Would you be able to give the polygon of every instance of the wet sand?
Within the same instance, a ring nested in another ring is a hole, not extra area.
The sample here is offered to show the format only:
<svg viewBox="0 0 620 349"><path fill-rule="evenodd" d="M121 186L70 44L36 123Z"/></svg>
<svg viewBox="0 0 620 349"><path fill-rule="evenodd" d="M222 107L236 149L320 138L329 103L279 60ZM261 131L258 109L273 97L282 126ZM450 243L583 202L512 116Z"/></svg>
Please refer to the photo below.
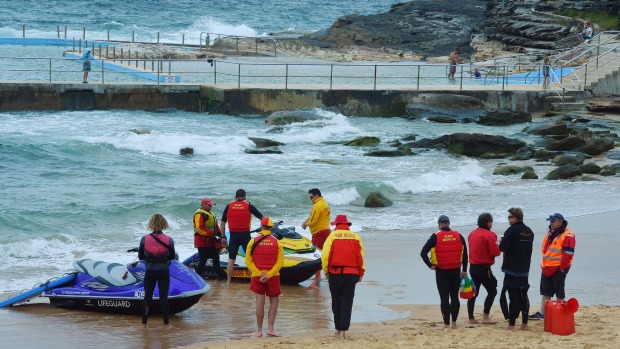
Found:
<svg viewBox="0 0 620 349"><path fill-rule="evenodd" d="M28 304L0 310L0 336L3 348L172 348L188 346L192 348L222 348L303 347L320 343L338 348L361 347L409 347L413 345L428 348L456 347L463 340L478 344L480 348L514 347L518 340L527 348L546 348L558 342L567 348L588 348L584 343L591 340L592 348L620 348L617 326L620 307L620 273L612 262L620 247L620 242L611 236L618 211L600 214L566 218L577 237L575 263L568 276L567 295L578 299L583 308L576 314L577 335L566 337L544 334L540 323L532 322L532 330L526 333L519 331L512 338L504 332L505 323L489 326L469 326L463 301L458 331L440 331L441 321L433 272L427 269L420 259L419 252L432 230L416 230L404 232L364 232L367 274L357 288L349 341L342 343L334 338L329 290L324 280L318 288L310 289L308 281L296 286L284 286L275 329L284 337L251 339L251 335L255 330L255 300L247 282L235 282L228 287L223 281L208 281L212 288L194 307L171 318L172 330L163 330L161 316L150 317L148 328L142 329L139 317L84 312L53 308L46 304ZM533 312L540 303L538 264L540 260L539 246L547 225L544 220L528 221L526 211L526 222L536 234L529 293ZM493 269L500 282L503 278L500 268L502 258L498 258ZM502 235L507 224L496 224L493 230ZM465 237L474 227L456 227ZM502 317L496 304L491 313L497 320ZM480 297L487 296L483 289ZM559 342L562 337L568 342ZM596 304L614 305L608 307Z"/></svg>

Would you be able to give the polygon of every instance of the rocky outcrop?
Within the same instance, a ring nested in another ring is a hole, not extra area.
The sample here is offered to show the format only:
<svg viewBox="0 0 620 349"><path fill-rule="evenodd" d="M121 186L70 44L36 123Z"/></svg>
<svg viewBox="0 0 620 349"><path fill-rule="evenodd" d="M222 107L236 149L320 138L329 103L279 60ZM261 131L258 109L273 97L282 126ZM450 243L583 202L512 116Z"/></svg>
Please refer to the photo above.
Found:
<svg viewBox="0 0 620 349"><path fill-rule="evenodd" d="M423 93L409 100L406 109L408 115L413 118L417 118L426 117L430 120L438 122L452 122L451 120L459 121L457 120L466 121L464 119L477 117L487 109L487 104L483 101L477 98L463 95L439 93Z"/></svg>
<svg viewBox="0 0 620 349"><path fill-rule="evenodd" d="M380 138L371 136L361 136L349 141L345 142L344 145L347 146L374 146L379 144L380 142Z"/></svg>
<svg viewBox="0 0 620 349"><path fill-rule="evenodd" d="M254 142L257 148L276 147L285 144L280 142L268 139L255 137L248 137L250 140Z"/></svg>
<svg viewBox="0 0 620 349"><path fill-rule="evenodd" d="M387 207L392 206L393 202L382 194L381 192L371 192L367 197L364 204L364 207Z"/></svg>
<svg viewBox="0 0 620 349"><path fill-rule="evenodd" d="M583 174L579 166L570 164L572 165L567 165L561 166L551 171L544 179L553 180L566 179L581 175Z"/></svg>
<svg viewBox="0 0 620 349"><path fill-rule="evenodd" d="M527 144L523 141L500 136L481 134L456 133L451 135L448 139L447 148L449 151L454 153L474 157L479 157L486 153L505 154L513 154L526 145Z"/></svg>
<svg viewBox="0 0 620 349"><path fill-rule="evenodd" d="M273 126L282 125L286 125L294 123L300 123L313 120L320 120L324 118L316 114L316 111L313 109L298 109L296 110L286 110L278 111L274 112L265 119L266 125Z"/></svg>
<svg viewBox="0 0 620 349"><path fill-rule="evenodd" d="M511 125L517 123L524 123L532 121L532 115L529 113L521 112L517 112L509 110L487 110L480 116L476 122L479 124L491 126L504 126Z"/></svg>

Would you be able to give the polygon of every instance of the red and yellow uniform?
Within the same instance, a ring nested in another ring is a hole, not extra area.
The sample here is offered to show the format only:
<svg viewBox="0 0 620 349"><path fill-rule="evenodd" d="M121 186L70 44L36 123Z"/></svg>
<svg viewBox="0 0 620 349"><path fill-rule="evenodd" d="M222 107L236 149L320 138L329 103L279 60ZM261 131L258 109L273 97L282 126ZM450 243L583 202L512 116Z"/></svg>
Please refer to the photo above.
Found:
<svg viewBox="0 0 620 349"><path fill-rule="evenodd" d="M350 230L348 225L338 225L335 230L330 234L325 243L322 253L322 265L323 271L327 274L355 274L362 278L365 272L364 261L364 250L362 240L358 234Z"/></svg>
<svg viewBox="0 0 620 349"><path fill-rule="evenodd" d="M245 261L249 271L251 272L252 277L250 289L258 294L265 294L269 297L276 297L280 295L280 285L279 272L284 263L284 253L283 248L278 239L271 235L271 230L262 230L260 235L250 241L247 246ZM260 283L260 277L262 273L266 273L268 278L267 283Z"/></svg>

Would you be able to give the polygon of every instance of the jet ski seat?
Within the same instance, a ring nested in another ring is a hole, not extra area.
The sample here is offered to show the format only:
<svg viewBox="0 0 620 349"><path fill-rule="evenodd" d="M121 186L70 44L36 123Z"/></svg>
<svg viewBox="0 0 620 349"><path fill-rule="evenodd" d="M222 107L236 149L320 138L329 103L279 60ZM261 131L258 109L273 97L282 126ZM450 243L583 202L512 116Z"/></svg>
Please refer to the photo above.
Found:
<svg viewBox="0 0 620 349"><path fill-rule="evenodd" d="M135 276L128 270L127 266L119 263L111 263L93 260L91 259L81 259L73 262L73 266L77 271L85 273L92 276L102 283L112 286L125 286L134 284L138 282Z"/></svg>

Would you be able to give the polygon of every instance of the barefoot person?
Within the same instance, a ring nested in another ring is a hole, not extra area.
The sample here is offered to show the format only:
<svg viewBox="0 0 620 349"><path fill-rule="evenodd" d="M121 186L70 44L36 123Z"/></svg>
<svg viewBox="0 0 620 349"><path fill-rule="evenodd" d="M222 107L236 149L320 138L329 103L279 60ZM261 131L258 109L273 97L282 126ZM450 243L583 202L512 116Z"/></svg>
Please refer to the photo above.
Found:
<svg viewBox="0 0 620 349"><path fill-rule="evenodd" d="M459 233L450 229L450 222L448 216L442 215L438 218L438 226L440 230L433 234L424 245L420 254L425 263L430 269L435 271L437 288L440 296L440 306L445 329L449 328L453 330L457 328L456 322L459 314L460 306L459 295L460 279L467 275L467 267L468 263L467 246L464 237ZM431 259L427 256L431 252Z"/></svg>
<svg viewBox="0 0 620 349"><path fill-rule="evenodd" d="M335 225L335 229L326 240L321 258L322 260L322 268L328 279L330 292L332 299L332 309L336 331L335 335L343 340L347 339L347 332L350 326L351 316L356 284L362 281L365 272L364 259L364 250L362 240L358 234L350 230L351 223L348 220L346 215L338 215L335 220L331 225Z"/></svg>
<svg viewBox="0 0 620 349"><path fill-rule="evenodd" d="M474 306L482 285L487 292L487 296L484 301L483 316L481 322L484 324L494 324L498 322L490 318L490 311L497 293L497 280L493 274L491 267L495 262L495 258L501 254L497 241L497 234L491 231L493 223L493 216L489 213L484 213L479 215L477 223L479 227L473 231L468 235L470 274L474 283L476 290L475 296L467 301L468 315L470 324L474 324L478 323L474 316Z"/></svg>
<svg viewBox="0 0 620 349"><path fill-rule="evenodd" d="M200 258L199 262L195 269L198 275L203 276L204 270L208 259L211 257L214 274L212 275L217 279L226 277L220 266L220 250L218 242L220 238L225 244L227 239L224 233L220 231L215 214L211 212L212 207L216 204L210 199L206 197L201 200L201 207L197 209L193 216L194 234L194 245L198 250Z"/></svg>
<svg viewBox="0 0 620 349"><path fill-rule="evenodd" d="M144 277L144 297L142 309L142 324L146 327L148 318L150 305L152 301L154 290L156 285L158 286L161 310L164 326L169 327L169 314L168 295L170 283L170 261L174 259L176 254L173 239L161 231L169 228L169 224L161 214L153 214L146 227L153 232L141 238L138 254L139 259L145 261L146 271Z"/></svg>
<svg viewBox="0 0 620 349"><path fill-rule="evenodd" d="M279 299L281 293L279 272L283 265L284 259L284 255L283 248L278 239L271 235L272 230L274 225L272 219L264 216L261 222L262 230L260 234L255 238L251 239L247 247L245 261L248 269L252 274L250 288L256 295L256 308L257 330L254 334L255 337L262 337L262 332L264 316L264 309L266 297L269 297L270 303L268 314L268 323L267 336L277 336L274 329Z"/></svg>
<svg viewBox="0 0 620 349"><path fill-rule="evenodd" d="M450 53L449 58L449 71L448 78L454 78L456 72L457 66L457 65L461 63L461 60L458 55L460 54L460 49L456 48Z"/></svg>
<svg viewBox="0 0 620 349"><path fill-rule="evenodd" d="M225 232L225 227L227 223L230 231L230 239L228 246L229 257L227 267L227 284L230 284L239 247L241 247L245 250L251 238L250 234L252 215L259 219L264 218L258 209L246 200L246 192L242 189L237 189L235 196L235 200L228 204L225 208L222 215L220 230L223 235Z"/></svg>
<svg viewBox="0 0 620 349"><path fill-rule="evenodd" d="M325 242L331 231L329 226L330 220L330 208L328 204L321 195L321 191L317 188L312 188L308 192L313 203L313 207L309 216L302 224L302 228L305 230L308 226L312 235L312 242L318 249L322 250ZM319 270L316 275L315 282L321 279L321 271Z"/></svg>
<svg viewBox="0 0 620 349"><path fill-rule="evenodd" d="M503 288L508 293L510 302L507 309L501 310L508 313L507 319L509 323L507 329L509 331L515 331L516 320L521 313L521 330L528 330L528 316L530 305L528 295L528 291L530 286L528 281L534 237L534 234L530 228L523 223L523 213L522 209L513 207L508 210L508 221L510 226L505 232L500 242L499 247L503 254L502 270L505 275L504 277ZM502 303L502 308L506 308L505 303L500 298L500 303Z"/></svg>

